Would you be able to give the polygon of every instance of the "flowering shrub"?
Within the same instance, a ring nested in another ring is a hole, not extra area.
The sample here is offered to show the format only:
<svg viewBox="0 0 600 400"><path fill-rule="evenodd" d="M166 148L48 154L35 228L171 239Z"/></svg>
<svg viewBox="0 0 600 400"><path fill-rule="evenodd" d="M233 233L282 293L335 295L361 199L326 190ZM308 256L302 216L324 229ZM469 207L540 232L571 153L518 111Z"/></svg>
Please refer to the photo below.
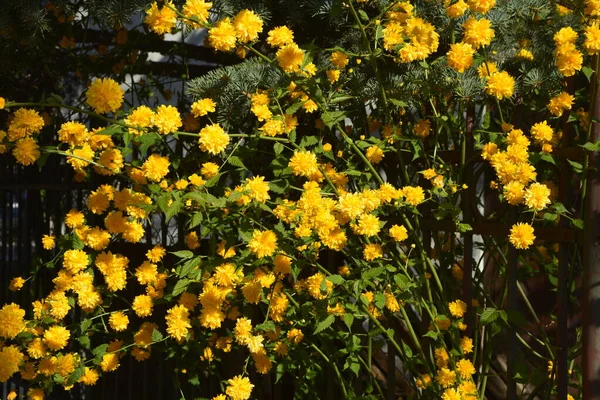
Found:
<svg viewBox="0 0 600 400"><path fill-rule="evenodd" d="M324 380L324 364L332 368L343 398L363 396L356 382L367 381L366 395L383 397L382 387L371 378L371 353L385 344L402 360L404 397L453 400L484 397L490 366L499 350L494 343L508 324L518 324L517 314L508 314L494 300L479 268L474 273L468 297L459 281L474 271L463 271L465 237L471 233L470 198L491 188L496 199L518 210L518 217L508 223L504 240L480 243L482 265L511 246L520 252L523 276L556 272L551 245L536 244L536 228L569 218L579 227L578 210L556 200L556 148L574 139L591 151L588 94L563 85L565 78L577 75L582 89L595 71L589 57L600 52L599 2L590 0L572 9L544 2L515 11L518 2L488 0L392 2L334 1L327 12L337 26L339 42L332 47L319 40L298 40L293 27L272 25L264 9L216 10L202 0L188 0L181 8L167 0L146 9L145 25L156 34L207 29L206 45L218 52L234 52L245 61L189 82L187 104L126 105L123 86L108 76L92 80L76 104L54 98L31 104L3 98L0 106L9 115L0 150L23 166L43 165L47 157L64 157L78 180L94 183L84 208L67 211L62 224L43 238L47 267L56 268L52 291L26 309L11 302L0 309L0 382L18 374L30 383L29 398L41 399L57 386L94 385L101 376L117 370L125 356L142 362L158 351L181 360L191 383L206 371L214 375L225 353L238 352L245 360L236 376L223 376L223 389L214 399L246 400L254 394L248 371L296 376L299 397ZM166 243L146 230L163 217L177 237ZM431 233L422 224L426 218L450 222L457 232ZM548 337L540 334L543 354L526 345L544 364L554 357ZM236 67L251 74L253 81L235 86ZM548 375L523 378L518 382L543 385ZM28 285L23 277L14 277L11 291ZM523 20L536 22L530 31L516 29ZM62 108L76 112L72 120L63 120ZM555 47L536 46L543 39L553 38ZM461 156L453 161L443 155L454 149ZM40 137L52 138L52 146L39 146ZM478 181L467 177L489 166ZM502 272L507 262L497 258L496 267ZM575 173L586 168L572 160Z"/></svg>

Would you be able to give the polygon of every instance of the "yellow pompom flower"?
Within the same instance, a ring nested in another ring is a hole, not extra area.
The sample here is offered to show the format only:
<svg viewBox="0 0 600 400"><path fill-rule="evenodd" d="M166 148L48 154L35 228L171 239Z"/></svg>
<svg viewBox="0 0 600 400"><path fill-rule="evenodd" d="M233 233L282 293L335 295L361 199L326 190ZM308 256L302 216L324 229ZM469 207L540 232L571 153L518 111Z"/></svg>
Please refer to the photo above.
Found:
<svg viewBox="0 0 600 400"><path fill-rule="evenodd" d="M417 206L423 202L425 198L424 190L420 186L414 187L410 186L406 186L402 188L402 192L404 196L407 203L413 206Z"/></svg>
<svg viewBox="0 0 600 400"><path fill-rule="evenodd" d="M51 235L43 235L42 240L42 245L45 250L52 250L55 246L55 236Z"/></svg>
<svg viewBox="0 0 600 400"><path fill-rule="evenodd" d="M330 62L336 67L340 69L343 69L348 64L349 60L348 56L344 53L340 51L336 51L331 54L330 58Z"/></svg>
<svg viewBox="0 0 600 400"><path fill-rule="evenodd" d="M467 0L467 3L469 7L472 11L478 12L482 14L486 14L490 10L496 5L496 0Z"/></svg>
<svg viewBox="0 0 600 400"><path fill-rule="evenodd" d="M162 179L168 174L169 170L170 163L168 157L164 156L160 156L156 154L151 154L142 166L142 170L145 177L149 180L154 182L158 182Z"/></svg>
<svg viewBox="0 0 600 400"><path fill-rule="evenodd" d="M274 232L270 230L263 231L257 230L253 231L252 239L249 241L248 246L251 252L260 258L273 255L277 247L277 237Z"/></svg>
<svg viewBox="0 0 600 400"><path fill-rule="evenodd" d="M154 112L148 106L142 105L133 110L129 115L124 121L127 125L134 126L142 128L146 128L152 126L152 121L154 117ZM142 129L129 128L129 132L134 135L139 135L143 133Z"/></svg>
<svg viewBox="0 0 600 400"><path fill-rule="evenodd" d="M87 98L86 102L93 108L95 112L102 114L114 112L120 108L123 102L123 98L124 92L117 82L110 78L102 78L93 80L86 93Z"/></svg>
<svg viewBox="0 0 600 400"><path fill-rule="evenodd" d="M22 319L25 315L25 311L16 304L12 303L3 306L0 310L0 337L7 339L13 339L25 329L25 321Z"/></svg>
<svg viewBox="0 0 600 400"><path fill-rule="evenodd" d="M526 249L530 247L533 243L535 239L534 230L533 226L529 224L525 223L517 223L511 228L510 232L509 241L515 248L520 249Z"/></svg>
<svg viewBox="0 0 600 400"><path fill-rule="evenodd" d="M203 0L187 0L182 9L184 17L188 18L183 21L188 25L193 28L200 28L199 22L191 21L196 19L202 24L207 22L209 15L209 11L212 6L211 2L206 2Z"/></svg>
<svg viewBox="0 0 600 400"><path fill-rule="evenodd" d="M462 338L460 343L463 354L468 354L473 352L473 342L471 338L465 336L465 337Z"/></svg>
<svg viewBox="0 0 600 400"><path fill-rule="evenodd" d="M43 119L36 110L32 110L23 108L19 108L13 115L12 121L10 122L8 132L8 139L11 141L15 141L21 138L39 133L44 126L45 123Z"/></svg>
<svg viewBox="0 0 600 400"><path fill-rule="evenodd" d="M465 2L464 0L460 0L446 8L446 15L450 18L455 19L459 18L464 15L464 14L469 7L468 6Z"/></svg>
<svg viewBox="0 0 600 400"><path fill-rule="evenodd" d="M456 300L456 301L449 303L449 308L450 312L454 317L458 318L462 318L466 312L467 311L467 307L466 303L461 300Z"/></svg>
<svg viewBox="0 0 600 400"><path fill-rule="evenodd" d="M216 124L212 124L205 127L200 131L199 145L201 150L207 152L211 154L216 155L223 151L227 146L230 140L229 136L217 122Z"/></svg>
<svg viewBox="0 0 600 400"><path fill-rule="evenodd" d="M431 132L431 122L427 119L421 119L415 124L413 128L413 132L418 136L422 138L428 137Z"/></svg>
<svg viewBox="0 0 600 400"><path fill-rule="evenodd" d="M250 398L251 393L254 386L247 377L243 377L240 375L226 381L228 382L228 386L225 393L233 400L246 400Z"/></svg>
<svg viewBox="0 0 600 400"><path fill-rule="evenodd" d="M363 256L365 260L370 261L374 260L375 259L383 257L383 250L380 244L366 244L363 250Z"/></svg>
<svg viewBox="0 0 600 400"><path fill-rule="evenodd" d="M575 44L571 43L565 43L556 48L556 58L555 62L558 69L561 74L566 77L569 77L574 75L576 71L578 71L582 68L583 58L583 54L577 50Z"/></svg>
<svg viewBox="0 0 600 400"><path fill-rule="evenodd" d="M513 77L505 71L492 73L488 78L486 85L486 93L495 97L499 100L510 97L514 94L514 89L515 81Z"/></svg>
<svg viewBox="0 0 600 400"><path fill-rule="evenodd" d="M177 21L177 15L173 8L175 7L171 0L166 0L161 9L155 1L147 11L146 9L146 17L144 21L150 28L151 30L160 35L167 33L170 33L175 26Z"/></svg>
<svg viewBox="0 0 600 400"><path fill-rule="evenodd" d="M491 62L484 61L478 66L477 71L479 77L483 79L488 77L494 73L498 71L497 67L495 63Z"/></svg>
<svg viewBox="0 0 600 400"><path fill-rule="evenodd" d="M129 319L127 315L120 311L111 314L109 318L109 326L114 330L118 332L121 332L126 330L129 323Z"/></svg>
<svg viewBox="0 0 600 400"><path fill-rule="evenodd" d="M280 66L285 72L291 73L298 72L304 60L305 54L303 50L299 48L297 44L291 43L280 48L277 52L276 56Z"/></svg>
<svg viewBox="0 0 600 400"><path fill-rule="evenodd" d="M0 382L4 382L8 381L13 374L19 371L19 366L23 361L25 357L19 350L16 346L12 345L3 347L0 351Z"/></svg>
<svg viewBox="0 0 600 400"><path fill-rule="evenodd" d="M293 43L294 35L292 31L286 26L280 26L271 30L268 34L267 43L272 47L281 47L288 44Z"/></svg>
<svg viewBox="0 0 600 400"><path fill-rule="evenodd" d="M157 127L159 133L163 135L167 135L176 131L183 125L180 113L174 106L168 105L160 105L157 110L152 119L152 124Z"/></svg>
<svg viewBox="0 0 600 400"><path fill-rule="evenodd" d="M244 186L244 190L249 191L248 196L252 199L257 201L263 203L270 199L268 182L264 182L264 177L260 176L258 176L251 178L247 178Z"/></svg>
<svg viewBox="0 0 600 400"><path fill-rule="evenodd" d="M441 400L461 400L464 398L458 390L453 388L449 388L444 391L442 395Z"/></svg>
<svg viewBox="0 0 600 400"><path fill-rule="evenodd" d="M78 382L88 386L92 386L95 385L98 380L99 376L98 372L94 369L87 367L85 367L83 376L78 380Z"/></svg>
<svg viewBox="0 0 600 400"><path fill-rule="evenodd" d="M184 339L187 335L188 331L191 327L189 316L189 310L185 306L181 305L176 305L167 311L166 321L167 325L167 333L177 340L180 341Z"/></svg>
<svg viewBox="0 0 600 400"><path fill-rule="evenodd" d="M393 225L389 230L389 236L394 240L400 242L406 240L408 237L407 229L402 225Z"/></svg>
<svg viewBox="0 0 600 400"><path fill-rule="evenodd" d="M470 379L472 375L476 372L474 367L470 360L464 359L460 359L456 364L456 369L462 379Z"/></svg>
<svg viewBox="0 0 600 400"><path fill-rule="evenodd" d="M28 166L34 163L40 156L39 147L37 143L32 137L27 137L22 139L18 140L13 150L13 155L18 163L25 166Z"/></svg>
<svg viewBox="0 0 600 400"><path fill-rule="evenodd" d="M154 303L152 298L148 295L139 295L134 298L132 305L132 308L138 317L146 317L152 315Z"/></svg>
<svg viewBox="0 0 600 400"><path fill-rule="evenodd" d="M547 107L551 114L558 117L562 116L563 112L571 109L574 102L574 96L571 95L565 92L562 92L550 99L549 103Z"/></svg>
<svg viewBox="0 0 600 400"><path fill-rule="evenodd" d="M203 164L200 172L205 179L209 179L217 175L219 171L219 165L215 163L211 162L207 162Z"/></svg>
<svg viewBox="0 0 600 400"><path fill-rule="evenodd" d="M208 98L204 98L194 102L191 106L191 110L192 114L196 117L201 117L206 115L215 111L216 104L212 99Z"/></svg>
<svg viewBox="0 0 600 400"><path fill-rule="evenodd" d="M537 142L543 143L552 141L552 138L554 133L552 128L548 125L547 121L542 121L542 122L534 124L531 129L531 134Z"/></svg>
<svg viewBox="0 0 600 400"><path fill-rule="evenodd" d="M360 235L363 235L368 237L377 235L380 231L380 220L375 216L371 214L364 214L359 217L357 224L353 228L355 232Z"/></svg>
<svg viewBox="0 0 600 400"><path fill-rule="evenodd" d="M440 369L436 378L437 382L443 387L446 388L452 386L456 381L456 372L452 371L447 368L440 368Z"/></svg>
<svg viewBox="0 0 600 400"><path fill-rule="evenodd" d="M524 184L520 182L515 180L508 183L503 187L503 194L508 203L512 205L517 205L522 203L524 198Z"/></svg>
<svg viewBox="0 0 600 400"><path fill-rule="evenodd" d="M64 348L67 344L70 337L70 331L64 327L55 325L49 328L44 332L43 339L44 343L49 349L54 351L58 351Z"/></svg>
<svg viewBox="0 0 600 400"><path fill-rule="evenodd" d="M600 53L600 29L597 23L593 23L585 28L585 40L583 44L584 49L586 50L588 54L592 55Z"/></svg>
<svg viewBox="0 0 600 400"><path fill-rule="evenodd" d="M366 156L369 161L373 164L378 164L384 157L384 153L382 149L375 145L374 146L370 146L366 151Z"/></svg>
<svg viewBox="0 0 600 400"><path fill-rule="evenodd" d="M240 43L247 43L255 40L258 38L258 34L262 32L263 28L263 20L255 12L246 9L241 11L234 16L233 23L237 38Z"/></svg>
<svg viewBox="0 0 600 400"><path fill-rule="evenodd" d="M447 54L447 61L449 66L453 69L462 74L466 69L470 68L473 62L473 55L475 51L471 45L467 43L460 42L451 45L450 50Z"/></svg>
<svg viewBox="0 0 600 400"><path fill-rule="evenodd" d="M299 176L309 177L319 172L317 159L315 154L309 151L301 150L302 151L295 152L293 156L291 157L288 165L291 169L293 174Z"/></svg>
<svg viewBox="0 0 600 400"><path fill-rule="evenodd" d="M488 46L491 42L495 35L494 31L491 27L491 21L485 18L478 20L472 17L467 20L463 25L464 33L463 42L470 44L475 49L484 46Z"/></svg>
<svg viewBox="0 0 600 400"><path fill-rule="evenodd" d="M537 183L532 183L525 192L524 197L526 206L535 211L540 211L546 208L550 203L550 195L551 191L545 184Z"/></svg>
<svg viewBox="0 0 600 400"><path fill-rule="evenodd" d="M9 286L9 290L13 291L17 291L21 289L23 286L25 282L26 281L22 278L20 277L16 277L12 279Z"/></svg>
<svg viewBox="0 0 600 400"><path fill-rule="evenodd" d="M214 27L210 28L208 32L208 45L216 50L223 51L229 51L234 49L236 45L236 30L231 22L230 18L224 18L216 23Z"/></svg>
<svg viewBox="0 0 600 400"><path fill-rule="evenodd" d="M63 265L66 270L73 274L76 274L82 271L89 265L89 261L88 254L81 250L75 250L71 249L64 252Z"/></svg>

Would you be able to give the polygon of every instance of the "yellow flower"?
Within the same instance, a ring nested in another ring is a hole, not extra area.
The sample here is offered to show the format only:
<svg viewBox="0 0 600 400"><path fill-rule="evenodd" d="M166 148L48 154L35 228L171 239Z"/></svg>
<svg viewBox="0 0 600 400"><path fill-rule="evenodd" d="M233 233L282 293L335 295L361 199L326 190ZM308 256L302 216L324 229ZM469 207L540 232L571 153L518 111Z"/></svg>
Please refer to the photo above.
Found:
<svg viewBox="0 0 600 400"><path fill-rule="evenodd" d="M535 211L540 211L546 208L549 203L550 205L550 189L544 184L536 183L532 183L529 187L525 192L524 197L526 206Z"/></svg>
<svg viewBox="0 0 600 400"><path fill-rule="evenodd" d="M414 187L410 186L406 186L402 188L402 192L404 196L407 203L413 206L417 206L423 202L425 198L424 190L420 186Z"/></svg>
<svg viewBox="0 0 600 400"><path fill-rule="evenodd" d="M167 325L167 333L177 340L180 341L184 339L187 335L191 325L189 318L189 310L182 305L176 305L167 311L166 321Z"/></svg>
<svg viewBox="0 0 600 400"><path fill-rule="evenodd" d="M405 240L408 238L407 229L402 225L393 225L389 230L389 236L394 240L400 242Z"/></svg>
<svg viewBox="0 0 600 400"><path fill-rule="evenodd" d="M6 101L4 97L0 97L0 110L4 109L6 104Z"/></svg>
<svg viewBox="0 0 600 400"><path fill-rule="evenodd" d="M2 348L0 352L0 382L5 382L15 373L19 371L19 366L25 358L23 354L19 350L15 345L11 345Z"/></svg>
<svg viewBox="0 0 600 400"><path fill-rule="evenodd" d="M241 10L234 18L233 23L237 38L240 43L247 43L255 40L258 38L258 34L263 31L263 21L257 14L250 10Z"/></svg>
<svg viewBox="0 0 600 400"><path fill-rule="evenodd" d="M416 135L423 138L427 137L431 132L431 124L429 120L425 119L420 119L414 126L413 130L415 134Z"/></svg>
<svg viewBox="0 0 600 400"><path fill-rule="evenodd" d="M44 120L37 111L28 109L20 108L13 114L13 118L9 125L8 134L8 139L11 141L15 141L21 138L39 133L45 124Z"/></svg>
<svg viewBox="0 0 600 400"><path fill-rule="evenodd" d="M25 315L25 311L20 308L17 304L11 303L3 306L0 310L0 337L7 339L13 339L25 329L25 321L22 319Z"/></svg>
<svg viewBox="0 0 600 400"><path fill-rule="evenodd" d="M462 318L467 310L467 304L460 300L456 300L456 301L449 303L449 308L450 312L454 317L458 318Z"/></svg>
<svg viewBox="0 0 600 400"><path fill-rule="evenodd" d="M563 76L568 77L573 76L575 72L580 70L582 66L583 60L583 54L577 50L575 44L567 42L567 43L560 45L556 50L556 58L555 62L557 67L559 71Z"/></svg>
<svg viewBox="0 0 600 400"><path fill-rule="evenodd" d="M384 154L382 149L375 145L374 146L370 146L366 151L366 156L369 161L373 164L378 164L384 158Z"/></svg>
<svg viewBox="0 0 600 400"><path fill-rule="evenodd" d="M121 332L126 330L129 323L129 319L127 315L122 312L118 311L120 312L115 312L110 315L109 320L109 324L112 329L118 332Z"/></svg>
<svg viewBox="0 0 600 400"><path fill-rule="evenodd" d="M58 351L64 348L67 344L70 337L70 331L64 327L55 325L49 328L44 332L43 339L44 343L49 349L54 351Z"/></svg>
<svg viewBox="0 0 600 400"><path fill-rule="evenodd" d="M490 76L492 74L498 71L497 67L495 63L491 62L484 61L479 65L477 69L478 75L481 78L486 78Z"/></svg>
<svg viewBox="0 0 600 400"><path fill-rule="evenodd" d="M416 384L420 389L424 389L429 386L431 385L432 381L431 376L428 374L423 374L416 380Z"/></svg>
<svg viewBox="0 0 600 400"><path fill-rule="evenodd" d="M470 360L464 359L460 359L456 364L456 369L462 379L470 379L472 375L476 372L474 367Z"/></svg>
<svg viewBox="0 0 600 400"><path fill-rule="evenodd" d="M196 117L201 117L207 115L207 114L215 111L216 104L212 99L208 98L204 98L194 102L191 106L191 110L192 114Z"/></svg>
<svg viewBox="0 0 600 400"><path fill-rule="evenodd" d="M459 18L464 15L464 14L468 8L468 6L465 2L464 0L460 0L446 8L446 13L448 17L454 19Z"/></svg>
<svg viewBox="0 0 600 400"><path fill-rule="evenodd" d="M371 261L375 259L383 257L383 251L381 246L377 244L366 244L363 250L363 256L366 261Z"/></svg>
<svg viewBox="0 0 600 400"><path fill-rule="evenodd" d="M28 166L34 163L40 156L39 146L33 138L27 137L22 139L18 140L13 150L13 155L18 163L23 165Z"/></svg>
<svg viewBox="0 0 600 400"><path fill-rule="evenodd" d="M309 151L303 150L298 151L300 152L295 152L293 156L291 157L288 165L291 169L293 174L299 176L309 177L319 172L318 167L318 163L315 154Z"/></svg>
<svg viewBox="0 0 600 400"><path fill-rule="evenodd" d="M591 55L596 54L600 52L600 29L597 23L593 23L585 28L585 40L583 45L586 51Z"/></svg>
<svg viewBox="0 0 600 400"><path fill-rule="evenodd" d="M55 237L52 235L43 235L42 240L42 245L45 250L52 250L55 246Z"/></svg>
<svg viewBox="0 0 600 400"><path fill-rule="evenodd" d="M229 51L234 49L236 44L236 30L231 22L230 18L224 18L216 23L214 27L210 28L208 32L208 45L213 48L220 51Z"/></svg>
<svg viewBox="0 0 600 400"><path fill-rule="evenodd" d="M462 338L460 343L463 354L467 354L472 353L473 349L473 342L471 338L465 336L465 337Z"/></svg>
<svg viewBox="0 0 600 400"><path fill-rule="evenodd" d="M524 198L524 184L518 181L512 181L504 186L503 191L504 196L508 203L512 205L517 205L522 203Z"/></svg>
<svg viewBox="0 0 600 400"><path fill-rule="evenodd" d="M260 258L273 255L277 247L277 237L274 232L270 230L262 231L254 229L252 239L249 241L248 246L251 252Z"/></svg>
<svg viewBox="0 0 600 400"><path fill-rule="evenodd" d="M496 0L467 0L467 3L469 7L472 11L478 12L482 14L485 14L490 10L496 5Z"/></svg>
<svg viewBox="0 0 600 400"><path fill-rule="evenodd" d="M267 41L268 44L273 47L281 47L290 43L293 43L294 37L293 32L286 26L279 26L269 31Z"/></svg>
<svg viewBox="0 0 600 400"><path fill-rule="evenodd" d="M565 111L570 110L573 104L574 100L574 96L571 95L565 92L561 92L556 96L550 99L548 106L547 106L550 113L558 117L562 116L564 110Z"/></svg>
<svg viewBox="0 0 600 400"><path fill-rule="evenodd" d="M515 82L514 78L505 71L492 73L488 78L486 84L486 93L495 97L499 100L513 96Z"/></svg>
<svg viewBox="0 0 600 400"><path fill-rule="evenodd" d="M159 134L166 135L172 133L176 131L183 125L180 113L174 106L168 105L160 105L152 118L152 124L157 127Z"/></svg>
<svg viewBox="0 0 600 400"><path fill-rule="evenodd" d="M99 376L98 372L94 369L87 367L85 367L83 376L77 381L81 383L88 386L92 386L95 385L99 377Z"/></svg>
<svg viewBox="0 0 600 400"><path fill-rule="evenodd" d="M436 378L437 382L443 387L446 388L453 385L456 381L456 372L444 367L445 368L440 368L440 369Z"/></svg>
<svg viewBox="0 0 600 400"><path fill-rule="evenodd" d="M247 377L243 377L239 375L231 379L227 380L228 386L226 390L226 394L233 400L246 400L250 398L251 393L254 386Z"/></svg>
<svg viewBox="0 0 600 400"><path fill-rule="evenodd" d="M280 48L277 52L276 56L280 66L285 72L291 73L298 72L304 60L305 54L303 50L299 48L297 44L291 43Z"/></svg>
<svg viewBox="0 0 600 400"><path fill-rule="evenodd" d="M213 124L205 126L200 132L199 144L201 150L207 152L211 154L216 155L223 151L227 146L230 140L230 138L220 125L218 124Z"/></svg>
<svg viewBox="0 0 600 400"><path fill-rule="evenodd" d="M152 121L154 117L154 112L148 106L142 105L133 110L129 115L124 121L127 125L136 126L142 128L146 128L152 126ZM134 128L129 128L129 132L134 135L139 135L143 133L143 130L139 130Z"/></svg>
<svg viewBox="0 0 600 400"><path fill-rule="evenodd" d="M530 247L533 243L535 239L534 229L531 225L524 223L516 223L511 229L509 238L510 242L515 248L520 249L526 249Z"/></svg>
<svg viewBox="0 0 600 400"><path fill-rule="evenodd" d="M110 78L102 78L93 80L86 93L87 98L86 102L93 108L95 112L102 114L113 112L120 108L123 102L123 98L124 92L117 82Z"/></svg>
<svg viewBox="0 0 600 400"><path fill-rule="evenodd" d="M466 43L459 42L451 45L450 50L447 54L447 61L449 66L453 69L462 74L466 69L470 68L473 62L473 58L474 50L470 44Z"/></svg>
<svg viewBox="0 0 600 400"><path fill-rule="evenodd" d="M134 298L132 305L132 308L138 317L146 317L151 315L153 310L154 303L152 298L147 295L139 295Z"/></svg>
<svg viewBox="0 0 600 400"><path fill-rule="evenodd" d="M444 391L442 395L441 400L462 400L463 398L461 394L458 390L453 388L449 388Z"/></svg>
<svg viewBox="0 0 600 400"><path fill-rule="evenodd" d="M336 51L331 54L330 58L330 62L336 67L340 69L343 69L348 64L349 60L348 56L344 53L340 51Z"/></svg>
<svg viewBox="0 0 600 400"><path fill-rule="evenodd" d="M490 44L495 35L494 31L491 27L491 22L485 18L478 20L472 17L463 24L464 34L463 41L473 46L474 50L482 46L486 46Z"/></svg>
<svg viewBox="0 0 600 400"><path fill-rule="evenodd" d="M22 278L20 277L16 277L12 279L9 286L9 290L13 291L17 291L21 289L23 286L25 282L26 281Z"/></svg>
<svg viewBox="0 0 600 400"><path fill-rule="evenodd" d="M168 174L169 170L170 163L168 157L164 156L160 156L156 154L151 154L142 166L142 170L146 178L151 181L157 182L164 178Z"/></svg>
<svg viewBox="0 0 600 400"><path fill-rule="evenodd" d="M270 199L268 182L264 182L264 177L260 176L256 176L251 179L247 178L244 186L244 190L248 191L250 198L259 202L264 203Z"/></svg>
<svg viewBox="0 0 600 400"><path fill-rule="evenodd" d="M534 55L533 54L530 50L526 49L521 49L517 52L516 57L519 58L520 58L532 61L534 59Z"/></svg>
<svg viewBox="0 0 600 400"><path fill-rule="evenodd" d="M197 234L195 231L189 233L185 236L185 240L186 246L192 250L196 249L196 248L200 247L199 239Z"/></svg>
<svg viewBox="0 0 600 400"><path fill-rule="evenodd" d="M380 220L375 216L371 214L364 214L359 217L357 224L353 228L356 234L367 236L367 237L374 236L378 234L380 230Z"/></svg>
<svg viewBox="0 0 600 400"><path fill-rule="evenodd" d="M144 22L149 25L151 30L160 35L171 32L175 26L177 21L177 13L172 9L176 6L169 0L166 0L164 5L159 9L157 2L154 2L148 10L146 10L146 17Z"/></svg>
<svg viewBox="0 0 600 400"><path fill-rule="evenodd" d="M190 19L195 19L197 18L200 23L205 23L208 21L209 11L212 6L211 2L206 2L203 0L187 0L182 9L184 15L187 19L184 20L185 23L193 28L199 28L200 24L194 21L190 21Z"/></svg>

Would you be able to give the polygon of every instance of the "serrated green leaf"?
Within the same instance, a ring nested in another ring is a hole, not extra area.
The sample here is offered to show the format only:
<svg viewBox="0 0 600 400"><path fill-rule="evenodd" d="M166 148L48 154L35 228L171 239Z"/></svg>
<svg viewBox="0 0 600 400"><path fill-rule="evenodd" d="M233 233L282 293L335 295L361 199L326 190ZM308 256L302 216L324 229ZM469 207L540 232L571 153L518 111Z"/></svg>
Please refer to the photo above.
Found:
<svg viewBox="0 0 600 400"><path fill-rule="evenodd" d="M108 346L108 344L103 344L96 347L92 350L92 354L97 357L101 357L106 353Z"/></svg>
<svg viewBox="0 0 600 400"><path fill-rule="evenodd" d="M230 156L227 161L231 165L245 169L247 169L246 167L240 158L236 156Z"/></svg>
<svg viewBox="0 0 600 400"><path fill-rule="evenodd" d="M91 344L90 339L87 335L83 335L79 337L78 336L77 340L79 344L83 347L87 349L89 349Z"/></svg>
<svg viewBox="0 0 600 400"><path fill-rule="evenodd" d="M284 149L284 146L280 142L276 142L273 147L274 149L275 154L277 155L281 154Z"/></svg>
<svg viewBox="0 0 600 400"><path fill-rule="evenodd" d="M198 256L195 257L189 260L184 264L182 265L180 271L179 269L178 277L183 278L187 277L189 274L193 269L201 264L201 258Z"/></svg>
<svg viewBox="0 0 600 400"><path fill-rule="evenodd" d="M172 254L181 259L188 259L194 256L194 254L192 251L188 250L183 250L179 251L171 252L169 253Z"/></svg>
<svg viewBox="0 0 600 400"><path fill-rule="evenodd" d="M201 212L197 212L193 214L188 226L189 229L192 229L196 227L201 223L203 218L203 214Z"/></svg>
<svg viewBox="0 0 600 400"><path fill-rule="evenodd" d="M157 342L163 339L164 336L163 335L159 330L155 329L154 329L152 333L152 340L153 342Z"/></svg>
<svg viewBox="0 0 600 400"><path fill-rule="evenodd" d="M346 281L345 280L342 276L335 274L327 277L327 280L331 281L333 284L338 285L342 284Z"/></svg>
<svg viewBox="0 0 600 400"><path fill-rule="evenodd" d="M185 291L189 285L190 281L189 280L184 278L185 279L180 279L175 285L173 289L172 294L173 296L177 296Z"/></svg>
<svg viewBox="0 0 600 400"><path fill-rule="evenodd" d="M349 331L351 331L352 326L354 321L354 316L351 314L344 314L343 316L343 320Z"/></svg>
<svg viewBox="0 0 600 400"><path fill-rule="evenodd" d="M323 122L327 127L331 129L332 126L339 122L343 121L348 113L345 111L330 111L322 114L322 118Z"/></svg>
<svg viewBox="0 0 600 400"><path fill-rule="evenodd" d="M313 333L314 334L316 334L321 332L331 326L335 320L335 316L333 315L328 315L325 319L321 321L317 324Z"/></svg>
<svg viewBox="0 0 600 400"><path fill-rule="evenodd" d="M183 202L180 200L176 200L172 202L172 203L168 208L165 213L165 218L167 223L171 218L179 213L183 207Z"/></svg>
<svg viewBox="0 0 600 400"><path fill-rule="evenodd" d="M580 219L573 219L572 222L574 226L580 229L584 229L584 221Z"/></svg>

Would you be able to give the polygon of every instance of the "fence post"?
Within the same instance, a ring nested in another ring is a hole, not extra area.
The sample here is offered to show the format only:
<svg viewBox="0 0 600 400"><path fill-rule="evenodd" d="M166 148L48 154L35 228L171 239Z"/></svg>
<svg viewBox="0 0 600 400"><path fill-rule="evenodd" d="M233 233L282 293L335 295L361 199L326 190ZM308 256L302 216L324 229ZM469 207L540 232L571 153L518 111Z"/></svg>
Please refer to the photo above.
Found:
<svg viewBox="0 0 600 400"><path fill-rule="evenodd" d="M583 360L582 366L583 372L583 400L600 400L600 315L598 311L600 307L600 242L599 238L600 202L600 174L598 170L598 163L600 159L596 153L589 152L585 194L583 256L583 344L582 352ZM590 141L595 142L600 141L600 124L593 122L600 117L600 98L598 71L599 56L597 54L594 58L596 68L594 76L591 102L593 106L590 122L592 125Z"/></svg>

